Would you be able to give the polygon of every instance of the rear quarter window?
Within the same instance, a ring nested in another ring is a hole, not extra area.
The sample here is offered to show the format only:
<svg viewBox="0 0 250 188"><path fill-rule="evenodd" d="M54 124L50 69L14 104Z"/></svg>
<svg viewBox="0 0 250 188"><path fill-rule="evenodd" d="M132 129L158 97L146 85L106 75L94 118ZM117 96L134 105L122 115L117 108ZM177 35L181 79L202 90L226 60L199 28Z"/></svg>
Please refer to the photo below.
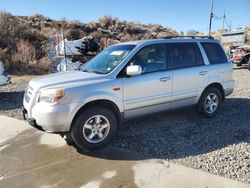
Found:
<svg viewBox="0 0 250 188"><path fill-rule="evenodd" d="M228 61L224 51L220 45L221 44L215 43L201 43L203 48L204 49L210 63L211 64L217 64L229 62Z"/></svg>

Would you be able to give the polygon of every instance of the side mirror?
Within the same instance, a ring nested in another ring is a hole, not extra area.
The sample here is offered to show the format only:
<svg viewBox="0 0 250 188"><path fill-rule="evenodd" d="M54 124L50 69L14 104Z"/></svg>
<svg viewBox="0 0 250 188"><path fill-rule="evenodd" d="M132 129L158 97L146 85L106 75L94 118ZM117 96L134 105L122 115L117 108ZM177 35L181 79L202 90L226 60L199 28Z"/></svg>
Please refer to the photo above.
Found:
<svg viewBox="0 0 250 188"><path fill-rule="evenodd" d="M140 65L131 65L129 66L128 66L126 70L126 74L130 76L140 75L142 73L142 69Z"/></svg>

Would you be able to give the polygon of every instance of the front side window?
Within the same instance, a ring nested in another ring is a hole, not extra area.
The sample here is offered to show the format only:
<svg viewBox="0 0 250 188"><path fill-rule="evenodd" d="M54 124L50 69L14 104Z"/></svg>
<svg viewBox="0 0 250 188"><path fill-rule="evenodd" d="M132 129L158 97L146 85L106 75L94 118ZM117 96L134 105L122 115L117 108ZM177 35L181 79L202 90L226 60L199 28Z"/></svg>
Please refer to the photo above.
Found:
<svg viewBox="0 0 250 188"><path fill-rule="evenodd" d="M140 65L142 68L142 73L147 73L159 71L166 70L166 59L165 46L162 44L156 44L158 45L153 45L147 46L140 50L131 60L129 64L132 65Z"/></svg>
<svg viewBox="0 0 250 188"><path fill-rule="evenodd" d="M135 46L136 45L115 45L117 46L113 46L109 47L103 51L98 55L86 63L81 69L81 71L86 72L90 72L100 74L107 74L109 73L117 67L121 62L132 50Z"/></svg>
<svg viewBox="0 0 250 188"><path fill-rule="evenodd" d="M203 61L200 51L196 43L168 43L170 44L166 44L166 50L167 56L171 63L169 64L168 68L171 69L181 68L188 67L199 66L204 64Z"/></svg>
<svg viewBox="0 0 250 188"><path fill-rule="evenodd" d="M217 43L213 43L203 42L205 43L201 43L203 48L204 48L205 51L207 56L210 63L211 64L217 64L224 63L228 62L227 58L221 46Z"/></svg>

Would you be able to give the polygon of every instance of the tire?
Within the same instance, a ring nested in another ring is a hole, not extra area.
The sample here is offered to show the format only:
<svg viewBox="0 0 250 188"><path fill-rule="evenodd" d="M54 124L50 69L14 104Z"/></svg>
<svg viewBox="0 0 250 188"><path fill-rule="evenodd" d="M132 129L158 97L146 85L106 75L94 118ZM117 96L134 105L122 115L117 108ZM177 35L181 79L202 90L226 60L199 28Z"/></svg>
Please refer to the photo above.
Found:
<svg viewBox="0 0 250 188"><path fill-rule="evenodd" d="M248 70L250 70L250 58L248 61L248 65L247 63L248 67Z"/></svg>
<svg viewBox="0 0 250 188"><path fill-rule="evenodd" d="M90 108L81 112L78 116L74 121L71 128L71 135L74 141L79 148L83 150L91 150L103 147L107 145L116 134L118 129L118 123L117 119L115 115L111 110L104 108Z"/></svg>
<svg viewBox="0 0 250 188"><path fill-rule="evenodd" d="M197 108L198 112L202 114L207 117L214 117L217 113L221 105L222 101L222 95L219 89L218 89L214 87L210 87L205 90L200 98L199 103L198 101Z"/></svg>

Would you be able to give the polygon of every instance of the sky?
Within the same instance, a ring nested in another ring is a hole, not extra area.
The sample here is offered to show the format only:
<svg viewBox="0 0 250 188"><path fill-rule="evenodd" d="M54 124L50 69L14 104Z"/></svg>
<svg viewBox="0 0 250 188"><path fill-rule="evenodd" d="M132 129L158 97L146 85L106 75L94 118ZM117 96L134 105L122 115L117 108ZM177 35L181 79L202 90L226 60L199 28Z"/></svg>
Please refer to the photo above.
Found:
<svg viewBox="0 0 250 188"><path fill-rule="evenodd" d="M157 23L162 25L165 27L171 27L179 32L182 31L186 32L187 30L192 29L207 33L208 29L209 16L212 0L122 0L93 0L89 1L83 0L9 0L0 0L0 11L4 11L12 13L14 15L27 16L37 14L42 14L51 18L59 20L66 18L66 20L78 20L82 22L86 22L95 21L99 18L106 15L111 15L120 19L123 20L138 22L147 24L148 23ZM250 0L214 0L214 14L219 17L225 12L228 23L232 25L232 29L244 26L250 26ZM222 20L214 19L212 26L212 31L219 30L222 26Z"/></svg>

